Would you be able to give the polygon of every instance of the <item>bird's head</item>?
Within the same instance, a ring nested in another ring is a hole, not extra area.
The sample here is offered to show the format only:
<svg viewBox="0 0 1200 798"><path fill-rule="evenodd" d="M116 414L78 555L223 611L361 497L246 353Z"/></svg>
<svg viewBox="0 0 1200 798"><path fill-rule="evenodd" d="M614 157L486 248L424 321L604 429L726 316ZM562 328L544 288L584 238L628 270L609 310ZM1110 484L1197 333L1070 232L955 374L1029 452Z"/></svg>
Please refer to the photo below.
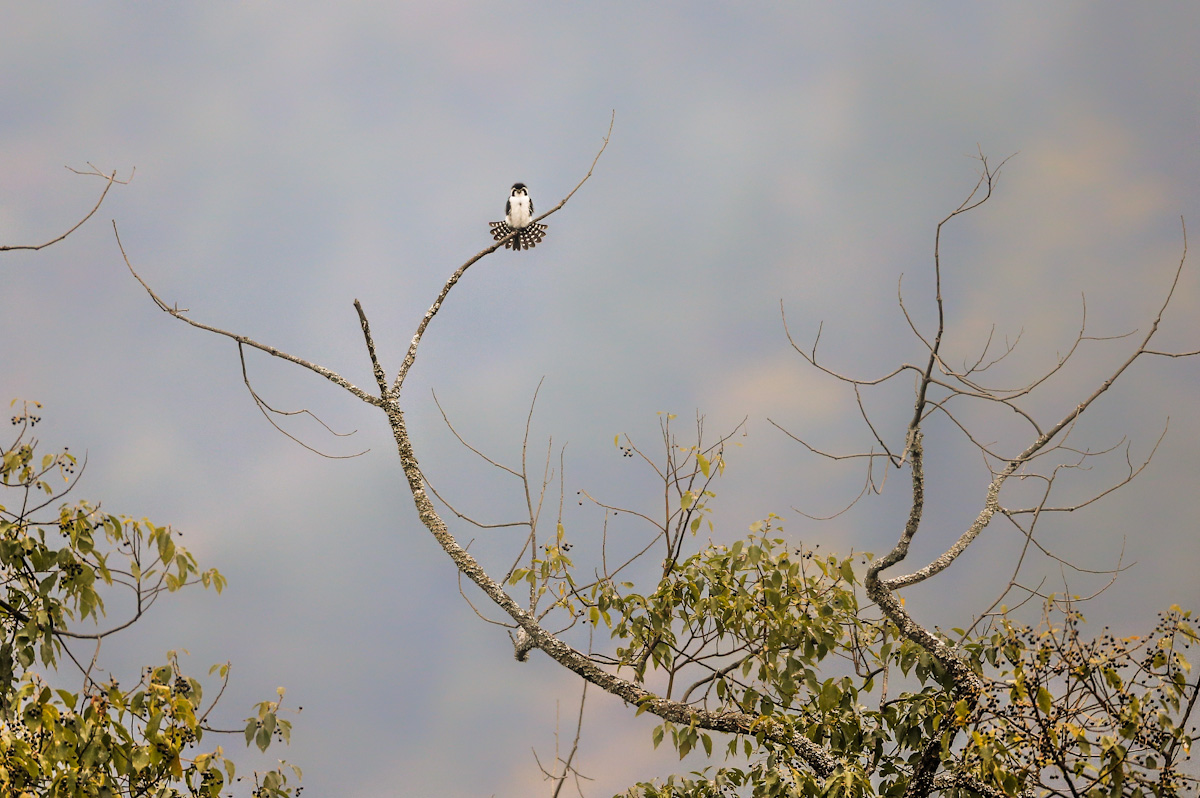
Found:
<svg viewBox="0 0 1200 798"><path fill-rule="evenodd" d="M514 183L511 189L511 196L515 197L518 196L524 196L529 195L525 184L518 182L519 183Z"/></svg>

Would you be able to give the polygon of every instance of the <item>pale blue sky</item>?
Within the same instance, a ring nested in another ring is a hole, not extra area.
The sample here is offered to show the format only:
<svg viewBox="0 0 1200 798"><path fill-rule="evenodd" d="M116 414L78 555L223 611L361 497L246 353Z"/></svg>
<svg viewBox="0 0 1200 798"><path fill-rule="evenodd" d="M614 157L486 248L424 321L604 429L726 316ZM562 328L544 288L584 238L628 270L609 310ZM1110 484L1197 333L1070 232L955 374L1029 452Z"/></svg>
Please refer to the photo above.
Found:
<svg viewBox="0 0 1200 798"><path fill-rule="evenodd" d="M613 138L592 179L550 223L548 239L532 253L499 253L472 268L432 326L404 395L418 453L431 478L480 515L504 519L517 497L456 449L429 397L433 388L464 434L497 457L515 458L530 395L545 376L534 434L567 443L567 487L635 503L648 492L640 474L611 447L618 431L651 445L659 411L707 415L713 431L750 419L717 498L719 538L731 539L768 511L784 516L787 535L838 549L880 550L895 539L905 497L898 479L885 497L823 526L793 512L829 513L856 493L862 472L819 462L768 425L768 416L830 449L871 445L850 394L802 366L781 332L780 299L801 341L825 322L822 345L829 362L870 375L921 355L895 303L901 273L910 307L927 326L933 227L970 189L980 148L996 162L1014 153L992 204L947 231L945 285L955 357L973 354L989 331L1025 338L1007 378L1029 376L1068 346L1086 292L1090 331L1112 335L1146 323L1181 253L1180 216L1200 225L1200 9L1191 4L918 5L639 3L9 3L0 33L0 239L7 244L49 239L89 208L101 185L62 168L138 169L132 184L115 188L98 216L58 247L0 262L4 395L44 402L43 442L89 453L80 496L102 499L110 510L176 524L196 553L231 577L225 596L181 596L106 654L114 670L187 646L194 671L227 657L236 663L226 718L284 683L303 710L288 757L305 768L309 797L546 795L529 748L551 753L556 699L567 717L578 687L542 655L517 665L502 631L479 622L458 595L451 566L416 520L383 419L316 377L253 356L249 368L268 402L311 408L337 428L360 430L348 443L294 428L330 451L372 451L349 462L316 458L268 427L243 389L235 348L162 315L123 269L108 220L116 218L130 256L163 297L212 322L327 365L361 386L372 382L351 301L364 301L385 364L395 369L417 322L452 269L483 246L513 181L528 183L538 208L549 208L584 175L615 109ZM1047 530L1047 542L1093 568L1138 561L1088 615L1135 630L1170 602L1200 608L1200 542L1191 498L1200 469L1200 364L1159 361L1139 365L1080 428L1080 446L1107 447L1128 434L1135 456L1146 454L1170 416L1170 431L1145 477L1098 507ZM674 768L670 751L649 751L649 720L594 694L580 761L594 798ZM931 520L913 558L924 561L956 536L983 499L983 469L945 428L931 433ZM995 525L972 554L911 601L937 623L956 624L986 605L1011 566L1012 531ZM1129 345L1094 345L1032 405L1046 418L1063 414ZM1196 348L1200 339L1200 269L1191 266L1163 328L1163 347ZM911 407L906 384L867 400L894 440ZM595 542L596 513L568 503L566 528L583 556ZM460 530L500 562L511 540Z"/></svg>

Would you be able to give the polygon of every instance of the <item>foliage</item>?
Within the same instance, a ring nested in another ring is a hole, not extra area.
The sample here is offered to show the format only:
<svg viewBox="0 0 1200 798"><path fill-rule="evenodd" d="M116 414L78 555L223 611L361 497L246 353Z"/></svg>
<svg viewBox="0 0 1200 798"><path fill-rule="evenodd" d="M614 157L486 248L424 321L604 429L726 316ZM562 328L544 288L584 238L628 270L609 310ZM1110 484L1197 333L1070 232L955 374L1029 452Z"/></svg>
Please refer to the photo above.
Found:
<svg viewBox="0 0 1200 798"><path fill-rule="evenodd" d="M39 421L37 403L25 403L11 419L18 435L0 454L0 625L0 795L22 798L36 796L207 796L214 798L238 779L235 766L220 746L202 747L207 735L221 732L208 721L228 679L229 665L216 665L209 671L221 680L215 698L205 702L202 682L182 671L176 651L168 652L164 663L143 668L135 684L123 686L111 675L104 679L95 672L102 641L136 622L161 596L197 584L220 591L226 581L216 569L201 570L193 555L176 541L181 534L171 528L108 513L85 501L55 505L75 484L80 463L68 450L40 455L32 431ZM278 717L284 692L280 687L277 700L259 703L245 730L246 741L265 751L272 740L288 740L291 722ZM299 769L281 762L279 768L252 776L254 796L285 796L298 794ZM105 596L123 590L134 608L130 617L109 629L92 631L106 615ZM66 674L78 670L80 686L72 691ZM85 645L93 650L83 657L71 648Z"/></svg>
<svg viewBox="0 0 1200 798"><path fill-rule="evenodd" d="M509 583L528 582L533 596L558 596L553 608L610 632L615 653L594 656L649 690L648 696L675 701L695 711L688 724L665 720L651 734L655 748L667 740L681 759L694 751L725 756L728 765L633 787L627 796L649 798L734 796L901 796L908 790L916 763L932 741L940 741L938 790L967 796L1172 796L1200 783L1186 765L1196 734L1188 724L1199 694L1186 652L1197 640L1190 613L1173 606L1146 636L1116 638L1107 631L1090 640L1078 597L1049 595L1033 625L1004 610L969 629L935 634L962 657L983 686L976 700L964 700L940 659L902 631L864 592L865 566L877 559L868 552L843 556L789 544L776 515L754 523L745 537L726 545L711 542L685 558L686 539L695 539L716 497L714 480L725 472L724 438L713 446L678 445L668 415L661 421L666 456L657 464L631 442L619 445L623 458L640 456L675 502L664 519L603 503L582 492L608 515L619 512L645 523L666 556L647 593L617 578L629 561L582 585L563 551L571 548L560 520L554 542L511 575ZM820 774L785 740L796 734L827 750L835 763L831 774ZM748 732L718 737L702 721L736 713L753 716Z"/></svg>
<svg viewBox="0 0 1200 798"><path fill-rule="evenodd" d="M1001 788L995 795L1170 796L1197 785L1197 778L1183 769L1196 733L1187 725L1199 693L1185 651L1198 640L1189 613L1173 606L1146 637L1088 639L1080 632L1085 620L1073 600L1052 596L1034 627L1002 614L981 631L956 630L943 641L958 648L986 686L977 712L955 697L952 681L935 657L905 637L861 593L861 566L871 555L841 557L788 546L770 517L733 545L711 545L672 566L651 595L598 588L616 647L616 664L659 686L662 695L709 712L740 711L756 715L760 730L783 725L828 749L839 762L832 777L820 778L798 761L795 751L762 733L731 736L724 748L726 756L747 763L636 786L629 796L893 796L905 793L911 767L930 739L938 739L949 723L966 731L965 742L942 749L943 771ZM669 740L681 758L699 746L710 756L715 742L704 729L665 722L654 729L653 745ZM954 788L948 776L939 785Z"/></svg>

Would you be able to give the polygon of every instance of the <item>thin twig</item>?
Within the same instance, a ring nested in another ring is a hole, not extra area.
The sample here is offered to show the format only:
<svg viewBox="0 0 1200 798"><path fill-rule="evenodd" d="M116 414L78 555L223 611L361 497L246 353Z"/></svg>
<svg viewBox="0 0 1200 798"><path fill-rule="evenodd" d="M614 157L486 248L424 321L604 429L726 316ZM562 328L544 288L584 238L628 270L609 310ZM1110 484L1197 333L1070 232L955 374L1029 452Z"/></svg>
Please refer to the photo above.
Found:
<svg viewBox="0 0 1200 798"><path fill-rule="evenodd" d="M383 400L367 393L328 368L324 367L287 353L274 347L260 343L247 337L196 321L185 316L189 310L167 305L139 275L134 269L121 241L117 227L114 220L113 228L119 248L129 271L148 293L159 308L173 317L194 327L232 339L238 343L254 348L312 371L346 390L364 402L379 407L383 405Z"/></svg>
<svg viewBox="0 0 1200 798"><path fill-rule="evenodd" d="M301 415L307 415L323 427L331 434L340 437L352 435L357 431L346 433L339 433L330 428L327 424L309 410L305 409L294 411L283 411L273 408L261 398L253 388L249 380L244 353L243 343L238 341L238 351L244 383L258 408L266 420L278 431L310 452L329 459L350 459L358 457L367 453L369 449L350 455L334 455L323 452L311 446L285 430L274 421L267 412L284 416Z"/></svg>
<svg viewBox="0 0 1200 798"><path fill-rule="evenodd" d="M79 175L103 177L107 182L103 191L92 209L77 223L64 233L51 240L39 245L6 245L0 246L0 252L21 250L34 251L43 249L64 240L90 219L99 208L114 183L126 185L133 179L135 169L131 171L130 177L126 180L117 180L115 170L110 174L101 173L96 167L89 163L92 168L92 172L85 172L66 167L69 170Z"/></svg>

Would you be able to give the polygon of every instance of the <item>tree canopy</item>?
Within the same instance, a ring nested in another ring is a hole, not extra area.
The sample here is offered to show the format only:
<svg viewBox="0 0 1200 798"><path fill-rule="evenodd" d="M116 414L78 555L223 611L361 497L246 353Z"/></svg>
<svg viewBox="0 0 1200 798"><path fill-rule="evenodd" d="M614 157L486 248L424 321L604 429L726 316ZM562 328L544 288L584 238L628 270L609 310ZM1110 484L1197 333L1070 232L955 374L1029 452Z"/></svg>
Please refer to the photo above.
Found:
<svg viewBox="0 0 1200 798"><path fill-rule="evenodd" d="M135 679L122 681L97 669L101 643L133 626L162 596L197 584L221 592L226 580L215 568L203 569L180 541L182 532L150 521L112 514L86 501L61 501L75 485L82 465L70 451L40 452L33 430L41 420L37 402L20 402L10 420L17 434L0 452L0 574L3 641L0 645L0 793L15 797L217 796L237 778L234 762L214 740L221 733L212 716L229 677L229 663L213 665L208 697L201 681L185 672L176 651L167 652L164 662L144 667ZM279 688L277 697L259 703L244 729L229 730L265 751L273 740L288 741L292 722L279 714L285 690ZM291 795L300 770L282 763L278 768L251 776L255 797ZM107 620L105 595L133 608L127 619L115 622Z"/></svg>

